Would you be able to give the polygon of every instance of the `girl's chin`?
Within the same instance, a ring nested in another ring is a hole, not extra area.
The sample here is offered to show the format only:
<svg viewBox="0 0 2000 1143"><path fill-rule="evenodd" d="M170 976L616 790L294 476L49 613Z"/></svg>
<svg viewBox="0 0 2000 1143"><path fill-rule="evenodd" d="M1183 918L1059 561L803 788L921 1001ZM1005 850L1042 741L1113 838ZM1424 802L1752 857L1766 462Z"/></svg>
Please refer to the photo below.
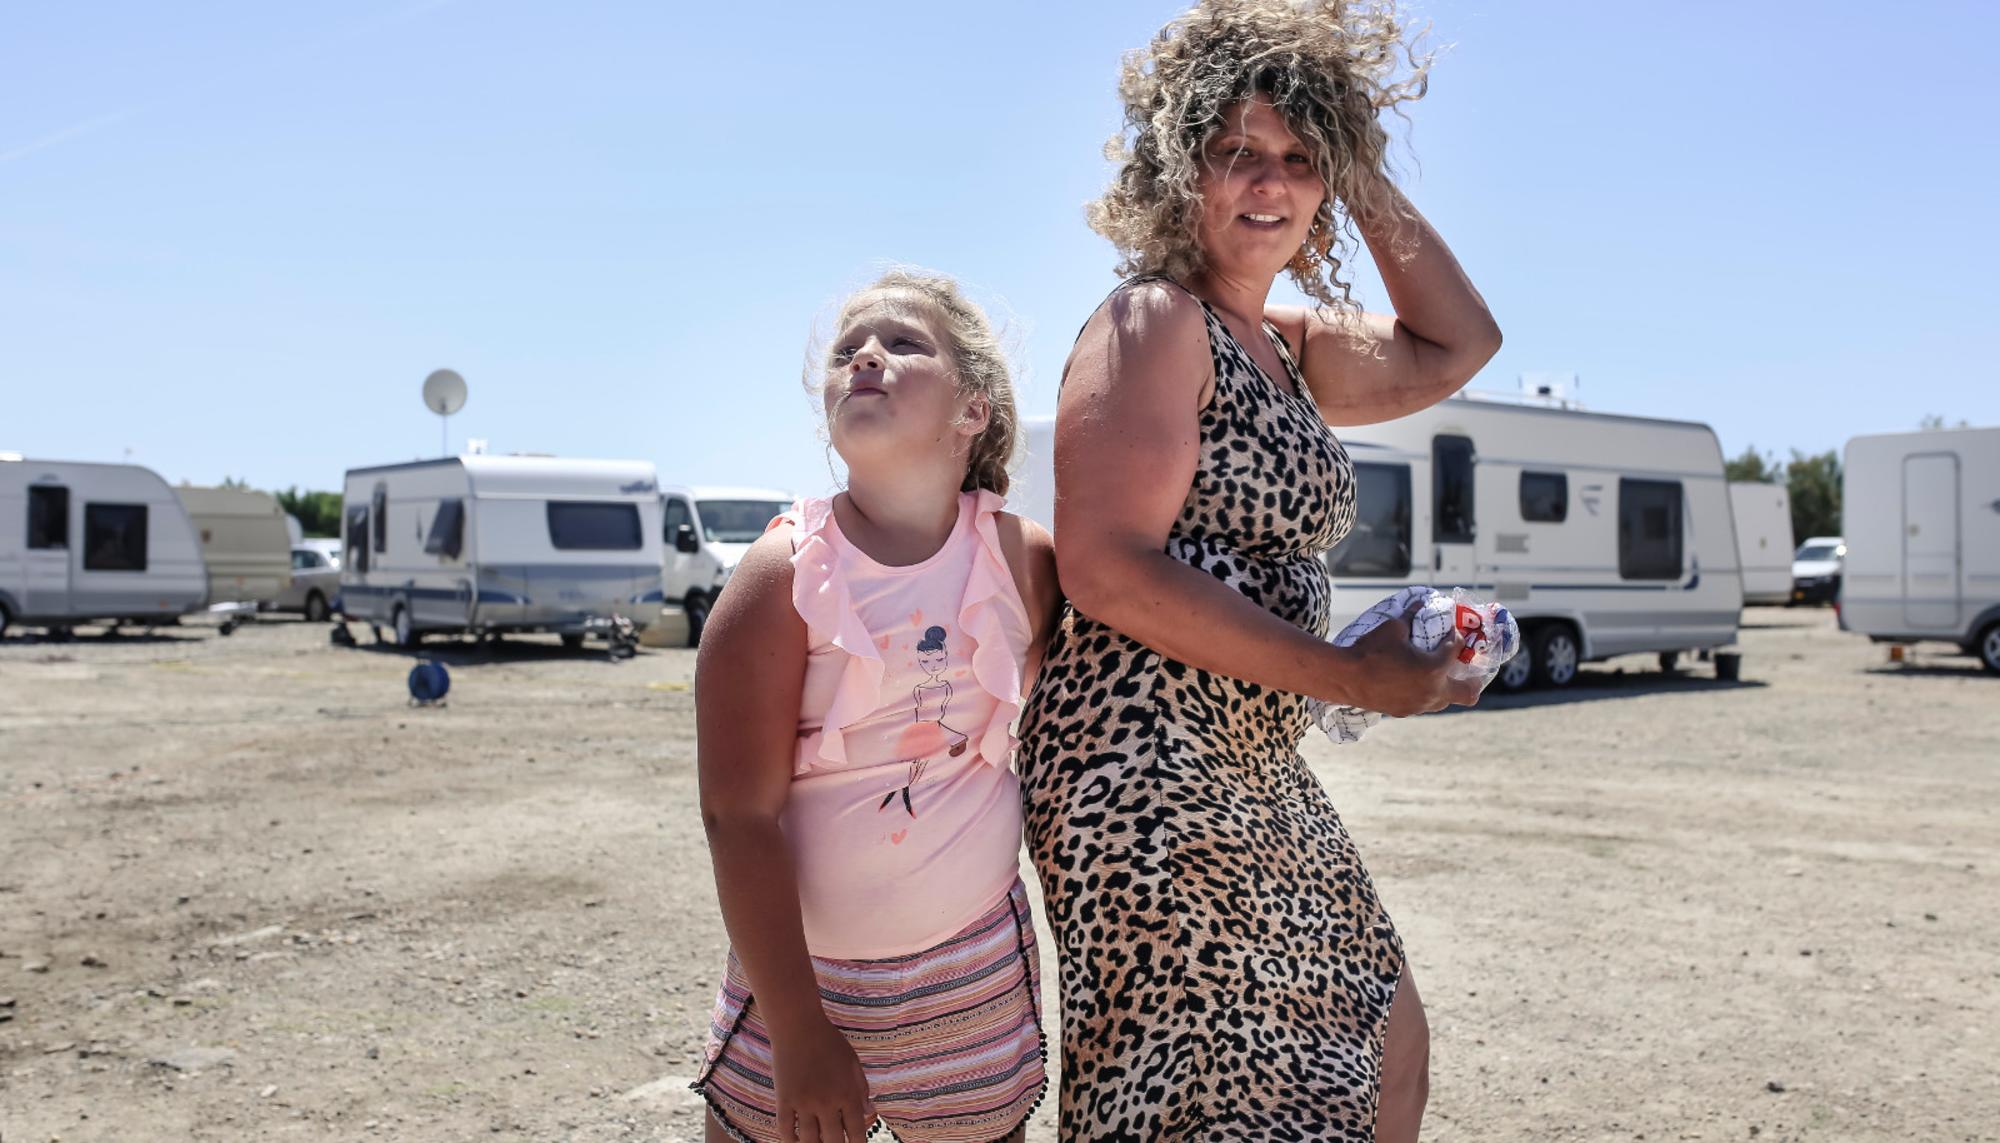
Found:
<svg viewBox="0 0 2000 1143"><path fill-rule="evenodd" d="M834 450L849 464L904 464L923 456L930 450L937 448L939 434L913 434L894 424L869 418L842 419L836 423L830 435Z"/></svg>

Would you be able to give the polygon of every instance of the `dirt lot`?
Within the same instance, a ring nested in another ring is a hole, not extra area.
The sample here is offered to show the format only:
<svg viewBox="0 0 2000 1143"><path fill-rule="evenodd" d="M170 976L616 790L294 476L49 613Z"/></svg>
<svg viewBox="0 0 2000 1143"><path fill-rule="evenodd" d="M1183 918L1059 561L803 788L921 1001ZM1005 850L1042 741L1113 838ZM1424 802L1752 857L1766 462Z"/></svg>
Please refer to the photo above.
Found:
<svg viewBox="0 0 2000 1143"><path fill-rule="evenodd" d="M147 638L0 641L0 1132L7 1143L76 1140L410 1139L673 1140L698 1138L699 1109L687 1093L724 947L695 806L690 652L652 649L623 664L525 639L490 653L442 648L455 680L447 708L409 709L402 653L330 647L325 628L280 620L223 638L199 626ZM1672 679L1638 658L1588 670L1578 689L1382 727L1356 748L1308 744L1403 930L1434 1026L1432 1140L2000 1140L2000 681L1941 651L1900 669L1819 612L1752 611L1741 685L1716 684L1702 665ZM1053 1139L1051 1099L1029 1138Z"/></svg>

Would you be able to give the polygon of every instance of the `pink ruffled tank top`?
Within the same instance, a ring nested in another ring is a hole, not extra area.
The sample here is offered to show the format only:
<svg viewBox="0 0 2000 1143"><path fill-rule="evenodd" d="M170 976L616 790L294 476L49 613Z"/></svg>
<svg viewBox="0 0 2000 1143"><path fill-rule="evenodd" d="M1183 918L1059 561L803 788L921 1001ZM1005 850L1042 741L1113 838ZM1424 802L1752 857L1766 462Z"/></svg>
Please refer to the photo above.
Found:
<svg viewBox="0 0 2000 1143"><path fill-rule="evenodd" d="M793 780L782 822L797 872L806 942L813 955L842 959L879 959L919 952L938 945L1001 901L1016 878L1022 826L1018 782L1011 768L1013 722L1021 706L1032 627L998 540L995 519L1003 498L983 491L961 494L957 523L939 551L919 564L891 568L868 558L842 536L828 499L803 499L779 519L793 526L794 605L808 627L809 643Z"/></svg>

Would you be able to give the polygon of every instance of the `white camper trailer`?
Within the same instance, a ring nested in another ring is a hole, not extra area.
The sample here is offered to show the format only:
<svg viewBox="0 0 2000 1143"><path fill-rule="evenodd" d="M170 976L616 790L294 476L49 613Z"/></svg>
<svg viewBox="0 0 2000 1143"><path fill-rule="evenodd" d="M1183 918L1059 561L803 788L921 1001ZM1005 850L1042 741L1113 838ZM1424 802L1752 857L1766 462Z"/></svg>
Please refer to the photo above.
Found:
<svg viewBox="0 0 2000 1143"><path fill-rule="evenodd" d="M1745 481L1729 485L1746 604L1783 604L1792 600L1793 582L1792 564L1794 547L1788 490L1780 484Z"/></svg>
<svg viewBox="0 0 2000 1143"><path fill-rule="evenodd" d="M227 602L260 603L274 601L290 585L291 547L287 516L269 493L229 488L183 487L174 490L196 529L208 578L208 596L211 606Z"/></svg>
<svg viewBox="0 0 2000 1143"><path fill-rule="evenodd" d="M196 533L180 501L161 477L140 465L35 460L0 456L0 633L15 623L62 631L75 624L97 621L151 625L172 622L204 605L208 585Z"/></svg>
<svg viewBox="0 0 2000 1143"><path fill-rule="evenodd" d="M1925 431L1855 437L1845 447L1842 508L1846 557L1839 602L1841 626L1881 642L1947 641L1979 657L1987 669L2000 673L2000 427Z"/></svg>
<svg viewBox="0 0 2000 1143"><path fill-rule="evenodd" d="M1535 681L1560 688L1574 681L1579 663L1634 653L1657 653L1668 667L1684 652L1734 647L1743 599L1733 518L1720 445L1708 425L1585 412L1561 406L1463 394L1410 417L1339 432L1356 468L1359 501L1356 525L1329 555L1335 631L1383 597L1411 583L1466 587L1507 605L1523 627L1523 647L1496 682L1507 690ZM1010 507L1053 528L1052 418L1026 418L1024 458ZM1732 649L1715 657L1718 676L1733 679L1741 661Z"/></svg>
<svg viewBox="0 0 2000 1143"><path fill-rule="evenodd" d="M650 462L472 455L350 470L344 484L345 543L340 575L341 610L349 617L392 631L396 642L409 647L429 632L557 632L572 647L617 615L643 629L658 619L662 603L659 487Z"/></svg>
<svg viewBox="0 0 2000 1143"><path fill-rule="evenodd" d="M1053 454L1054 416L1032 416L1020 418L1019 444L1013 462L1007 499L1008 510L1041 524L1054 533L1054 469Z"/></svg>
<svg viewBox="0 0 2000 1143"><path fill-rule="evenodd" d="M1594 413L1547 403L1523 403L1470 394L1393 421L1342 432L1356 468L1359 500L1355 529L1330 555L1335 630L1406 581L1467 587L1509 607L1523 628L1522 652L1504 668L1497 685L1512 690L1533 681L1560 688L1575 680L1578 663L1634 653L1657 653L1669 669L1681 653L1733 647L1744 597L1722 451L1712 430L1704 424ZM1734 678L1741 661L1733 650L1715 656L1718 677Z"/></svg>

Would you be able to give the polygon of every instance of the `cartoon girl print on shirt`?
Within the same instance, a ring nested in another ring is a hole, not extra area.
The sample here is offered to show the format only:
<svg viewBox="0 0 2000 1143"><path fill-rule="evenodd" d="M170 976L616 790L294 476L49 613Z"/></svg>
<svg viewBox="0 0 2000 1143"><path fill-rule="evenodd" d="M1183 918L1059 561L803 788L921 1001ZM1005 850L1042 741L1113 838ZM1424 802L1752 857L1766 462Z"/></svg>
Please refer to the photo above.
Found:
<svg viewBox="0 0 2000 1143"><path fill-rule="evenodd" d="M949 756L957 757L967 749L969 737L944 722L952 694L952 686L943 676L949 662L945 644L947 633L943 626L927 627L916 649L918 665L929 678L912 689L915 706L913 731L929 723L943 733ZM935 750L919 736L911 739L913 745L921 743L927 748L914 750L908 780L905 786L886 795L878 807L878 812L889 807L899 796L907 813L914 818L912 790L921 777L930 755Z"/></svg>

